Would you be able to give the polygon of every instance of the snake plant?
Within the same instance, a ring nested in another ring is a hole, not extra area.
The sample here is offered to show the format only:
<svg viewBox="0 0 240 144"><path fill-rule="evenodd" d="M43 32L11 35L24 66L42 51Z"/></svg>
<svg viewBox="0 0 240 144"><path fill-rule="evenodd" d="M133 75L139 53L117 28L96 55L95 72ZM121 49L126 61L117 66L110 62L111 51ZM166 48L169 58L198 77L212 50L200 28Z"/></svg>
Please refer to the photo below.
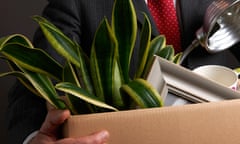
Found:
<svg viewBox="0 0 240 144"><path fill-rule="evenodd" d="M63 32L45 18L40 16L33 16L33 18L39 25L46 38L55 50L66 60L66 64L60 64L52 57L40 48L35 48L28 38L20 34L14 34L0 38L0 46L1 58L9 64L12 71L0 74L1 77L11 75L15 76L33 93L44 98L48 102L55 107L61 109L70 109L73 114L92 113L110 111L126 110L138 107L142 108L157 107L161 107L163 103L159 94L145 79L147 72L150 67L154 55L158 55L174 62L178 64L181 54L174 55L174 50L172 46L166 45L166 40L164 36L160 35L151 40L151 25L146 14L143 13L145 19L140 37L140 46L139 59L137 71L133 79L129 75L130 63L137 36L137 20L135 10L131 0L115 0L112 13L112 21L110 24L107 18L103 18L97 30L93 41L90 55L87 56L80 45L66 36ZM63 101L57 91L63 91L67 97L67 101Z"/></svg>

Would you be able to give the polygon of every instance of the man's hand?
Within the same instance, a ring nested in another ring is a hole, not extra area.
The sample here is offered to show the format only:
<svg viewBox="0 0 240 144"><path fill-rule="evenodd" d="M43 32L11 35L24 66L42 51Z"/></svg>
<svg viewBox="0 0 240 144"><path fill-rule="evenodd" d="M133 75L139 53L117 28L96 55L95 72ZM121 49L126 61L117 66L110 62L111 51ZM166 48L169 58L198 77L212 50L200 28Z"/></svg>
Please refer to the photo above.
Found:
<svg viewBox="0 0 240 144"><path fill-rule="evenodd" d="M53 109L49 111L44 123L43 124L37 135L30 141L30 144L105 144L107 141L109 137L109 133L107 131L103 130L92 134L87 136L76 138L70 138L58 139L59 132L59 128L70 115L70 112L67 110L59 110Z"/></svg>

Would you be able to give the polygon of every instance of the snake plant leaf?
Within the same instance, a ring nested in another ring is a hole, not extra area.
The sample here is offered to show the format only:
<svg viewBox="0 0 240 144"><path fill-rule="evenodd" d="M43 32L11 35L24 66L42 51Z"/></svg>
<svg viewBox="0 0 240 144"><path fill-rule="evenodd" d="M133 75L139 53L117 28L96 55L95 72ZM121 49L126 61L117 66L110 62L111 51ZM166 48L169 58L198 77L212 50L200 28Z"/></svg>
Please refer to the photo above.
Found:
<svg viewBox="0 0 240 144"><path fill-rule="evenodd" d="M147 75L149 70L151 67L153 62L154 56L155 54L156 56L156 53L160 51L165 47L166 47L166 39L164 35L160 35L156 36L152 41L151 39L150 45L150 49L148 55L147 61L145 65L145 67L142 74L141 78L146 78Z"/></svg>
<svg viewBox="0 0 240 144"><path fill-rule="evenodd" d="M170 61L171 61L174 55L174 49L172 45L168 45L163 48L158 52L155 54L161 57Z"/></svg>
<svg viewBox="0 0 240 144"><path fill-rule="evenodd" d="M77 75L71 63L69 62L67 62L65 66L63 68L63 81L66 82L70 82L74 84L75 84L80 87L80 83L78 79ZM78 104L76 105L74 104L80 100L74 96L70 95L71 94L66 94L67 99L68 101L68 105L70 110L72 114L78 114L77 109L76 111L76 107Z"/></svg>
<svg viewBox="0 0 240 144"><path fill-rule="evenodd" d="M53 106L56 108L61 109L66 109L66 105L64 101L59 98L54 86L52 83L52 81L45 75L39 73L35 73L27 70L22 69L23 73L24 71L25 76L31 83L36 90L40 93L43 98Z"/></svg>
<svg viewBox="0 0 240 144"><path fill-rule="evenodd" d="M184 53L180 52L175 55L174 56L172 60L172 62L176 64L180 64L180 63L182 56L182 54Z"/></svg>
<svg viewBox="0 0 240 144"><path fill-rule="evenodd" d="M25 69L35 72L40 72L38 73L46 74L56 79L61 79L62 75L62 68L60 64L58 63L47 54L47 53L40 49L34 48L24 47L26 46L16 43L8 43L10 44L6 44L2 47L0 47L0 52L9 59L15 63L16 63Z"/></svg>
<svg viewBox="0 0 240 144"><path fill-rule="evenodd" d="M147 61L149 54L150 49L149 44L150 46L151 32L151 25L149 20L146 14L144 13L143 12L144 18L144 22L142 30L141 29L140 41L139 58L137 70L135 77L136 78L137 78L141 77L145 67L145 65L147 62Z"/></svg>
<svg viewBox="0 0 240 144"><path fill-rule="evenodd" d="M156 36L152 41L151 39L150 48L149 54L148 56L148 60L153 58L153 55L157 53L159 51L161 51L165 46L166 48L166 37L163 35L160 35Z"/></svg>
<svg viewBox="0 0 240 144"><path fill-rule="evenodd" d="M66 82L70 82L75 84L80 87L81 87L80 82L78 78L76 70L75 70L73 65L69 62L67 62L65 66L63 68L63 81Z"/></svg>
<svg viewBox="0 0 240 144"><path fill-rule="evenodd" d="M10 76L14 76L17 77L22 84L33 93L36 95L40 96L40 94L35 90L31 84L26 78L25 76L14 62L11 61L4 56L0 56L0 58L5 60L8 64L10 68L13 71L6 73L4 73L0 74L0 77ZM25 36L21 34L13 34L11 35L10 35L3 37L0 38L0 49L6 45L10 43L15 43L25 46L23 47L33 48L33 46L30 40Z"/></svg>
<svg viewBox="0 0 240 144"><path fill-rule="evenodd" d="M119 65L118 64L116 59L115 63L116 63L114 67L114 75L113 73L114 77L113 86L112 103L111 101L112 105L114 105L116 108L121 109L125 109L126 107L126 105L124 104L128 103L128 101L127 103L128 99L123 99L123 97L121 95L120 91L120 87L121 87L123 83L123 79L121 74L120 73Z"/></svg>
<svg viewBox="0 0 240 144"><path fill-rule="evenodd" d="M83 100L91 104L95 105L99 107L104 108L111 110L118 111L117 109L109 105L108 105L101 100L97 97L96 96L91 94L84 89L81 88L71 83L65 82L60 82L62 83L58 83L55 87L57 87L55 88L66 93L68 93L74 96L78 97Z"/></svg>
<svg viewBox="0 0 240 144"><path fill-rule="evenodd" d="M25 76L23 72L16 71L12 71L10 72L0 73L0 77L13 76L23 78L25 78Z"/></svg>
<svg viewBox="0 0 240 144"><path fill-rule="evenodd" d="M33 48L33 46L30 40L25 36L21 34L14 34L10 35L0 38L0 47L4 47L5 44L12 43L16 43L21 44L27 47L32 48Z"/></svg>
<svg viewBox="0 0 240 144"><path fill-rule="evenodd" d="M20 67L16 65L16 64L5 57L4 56L0 56L0 60L1 59L5 60L8 64L10 68L10 72L1 73L0 76L1 77L11 76L15 76L23 85L33 93L38 96L41 96L35 89L32 85L27 79L21 70L22 69L17 68Z"/></svg>
<svg viewBox="0 0 240 144"><path fill-rule="evenodd" d="M81 48L77 43L75 43L77 50L78 55L79 57L79 61L80 67L78 70L76 67L76 72L78 76L82 87L86 89L89 92L93 94L95 94L94 92L93 83L90 72L90 64L89 60L90 61L86 54L85 54Z"/></svg>
<svg viewBox="0 0 240 144"><path fill-rule="evenodd" d="M98 110L96 106L89 103L85 101L80 98L68 93L64 94L66 95L66 99L68 106L69 109L73 115L84 114L94 113L98 112Z"/></svg>
<svg viewBox="0 0 240 144"><path fill-rule="evenodd" d="M69 61L74 64L78 67L81 74L82 75L83 85L89 92L93 93L92 81L90 78L90 72L88 72L88 68L86 68L85 54L82 49L77 43L73 41L69 38L60 30L54 25L46 19L40 16L34 16L33 19L38 22L43 32L50 43L54 49L68 61Z"/></svg>
<svg viewBox="0 0 240 144"><path fill-rule="evenodd" d="M93 84L94 83L96 91L96 95L102 100L103 100L107 103L113 103L117 102L121 105L123 103L121 99L120 92L115 90L116 87L120 88L122 79L121 78L120 73L118 69L117 57L118 55L117 50L117 41L108 22L106 18L104 18L96 32L91 51L90 62L92 77L94 80Z"/></svg>
<svg viewBox="0 0 240 144"><path fill-rule="evenodd" d="M146 80L139 78L133 80L127 84L124 84L121 88L121 90L122 94L126 96L127 95L131 97L140 108L160 107L164 104L163 103L159 94L156 89L153 88Z"/></svg>
<svg viewBox="0 0 240 144"><path fill-rule="evenodd" d="M70 61L74 64L80 67L78 54L76 50L76 44L69 38L60 30L50 22L46 19L40 16L36 16L38 15L34 16L33 17L33 18L40 26L46 38L55 50L66 59Z"/></svg>
<svg viewBox="0 0 240 144"><path fill-rule="evenodd" d="M10 72L2 73L1 72L0 77L13 76L17 77L23 85L33 93L38 96L41 96L29 82L25 76L23 72L17 71L12 71Z"/></svg>
<svg viewBox="0 0 240 144"><path fill-rule="evenodd" d="M77 97L70 94L66 94L67 99L68 101L68 105L70 110L72 114L81 114L90 113L92 112L91 107L91 105L90 105L81 99ZM68 61L64 67L63 76L63 81L65 82L69 82L74 84L78 86L79 87L81 87L80 81L79 79L77 70L72 63L69 62Z"/></svg>
<svg viewBox="0 0 240 144"><path fill-rule="evenodd" d="M118 43L119 60L121 69L120 69L124 79L126 83L129 81L129 75L130 63L132 55L132 54L135 44L137 32L137 20L135 10L133 5L132 0L116 0L113 7L112 18L112 24L113 32L115 33Z"/></svg>
<svg viewBox="0 0 240 144"><path fill-rule="evenodd" d="M0 77L4 76L13 75L17 77L23 84L25 86L31 91L35 94L42 97L51 104L57 108L61 109L65 109L66 108L65 104L62 100L58 99L57 94L51 80L45 75L38 73L32 72L28 70L25 69L19 65L13 62L15 62L15 61L4 57L5 60L8 61L9 64L12 70L11 72L1 74ZM13 44L8 44L4 46L12 45ZM15 46L17 45L15 44L14 44ZM17 46L19 45L18 43Z"/></svg>

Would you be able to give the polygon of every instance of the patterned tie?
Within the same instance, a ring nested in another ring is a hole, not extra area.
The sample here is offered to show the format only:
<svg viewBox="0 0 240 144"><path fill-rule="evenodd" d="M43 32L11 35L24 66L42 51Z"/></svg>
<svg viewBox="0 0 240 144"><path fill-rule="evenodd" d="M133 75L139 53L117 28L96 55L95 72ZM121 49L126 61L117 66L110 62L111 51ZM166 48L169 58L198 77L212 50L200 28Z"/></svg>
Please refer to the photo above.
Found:
<svg viewBox="0 0 240 144"><path fill-rule="evenodd" d="M180 38L180 34L177 17L176 15L176 11L174 7L173 0L148 0L148 6L151 13L155 21L159 31L160 31L160 33L165 35L167 44L169 44L173 45L174 48L176 53L180 52L181 50Z"/></svg>

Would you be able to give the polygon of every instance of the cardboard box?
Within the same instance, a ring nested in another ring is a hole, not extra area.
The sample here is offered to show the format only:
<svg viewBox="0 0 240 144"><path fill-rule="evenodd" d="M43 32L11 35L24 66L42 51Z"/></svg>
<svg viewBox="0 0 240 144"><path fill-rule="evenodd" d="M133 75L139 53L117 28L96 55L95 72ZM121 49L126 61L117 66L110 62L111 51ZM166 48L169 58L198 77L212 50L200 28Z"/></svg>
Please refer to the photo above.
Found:
<svg viewBox="0 0 240 144"><path fill-rule="evenodd" d="M223 86L212 81L206 79L196 74L191 71L180 66L172 63L159 57L155 57L153 64L146 79L157 89L164 99L169 91L174 93L193 102L198 102L198 104L190 104L179 106L167 106L160 108L141 109L115 112L91 114L75 116L72 116L65 124L63 128L64 137L77 137L87 135L99 130L106 129L110 132L110 144L240 144L240 93Z"/></svg>
<svg viewBox="0 0 240 144"><path fill-rule="evenodd" d="M125 111L93 114L73 116L65 123L63 131L65 137L74 137L83 136L102 129L107 129L110 133L110 144L239 144L240 142L240 100L227 100L225 101L196 104L192 104L180 106L164 107L160 108L142 109Z"/></svg>

